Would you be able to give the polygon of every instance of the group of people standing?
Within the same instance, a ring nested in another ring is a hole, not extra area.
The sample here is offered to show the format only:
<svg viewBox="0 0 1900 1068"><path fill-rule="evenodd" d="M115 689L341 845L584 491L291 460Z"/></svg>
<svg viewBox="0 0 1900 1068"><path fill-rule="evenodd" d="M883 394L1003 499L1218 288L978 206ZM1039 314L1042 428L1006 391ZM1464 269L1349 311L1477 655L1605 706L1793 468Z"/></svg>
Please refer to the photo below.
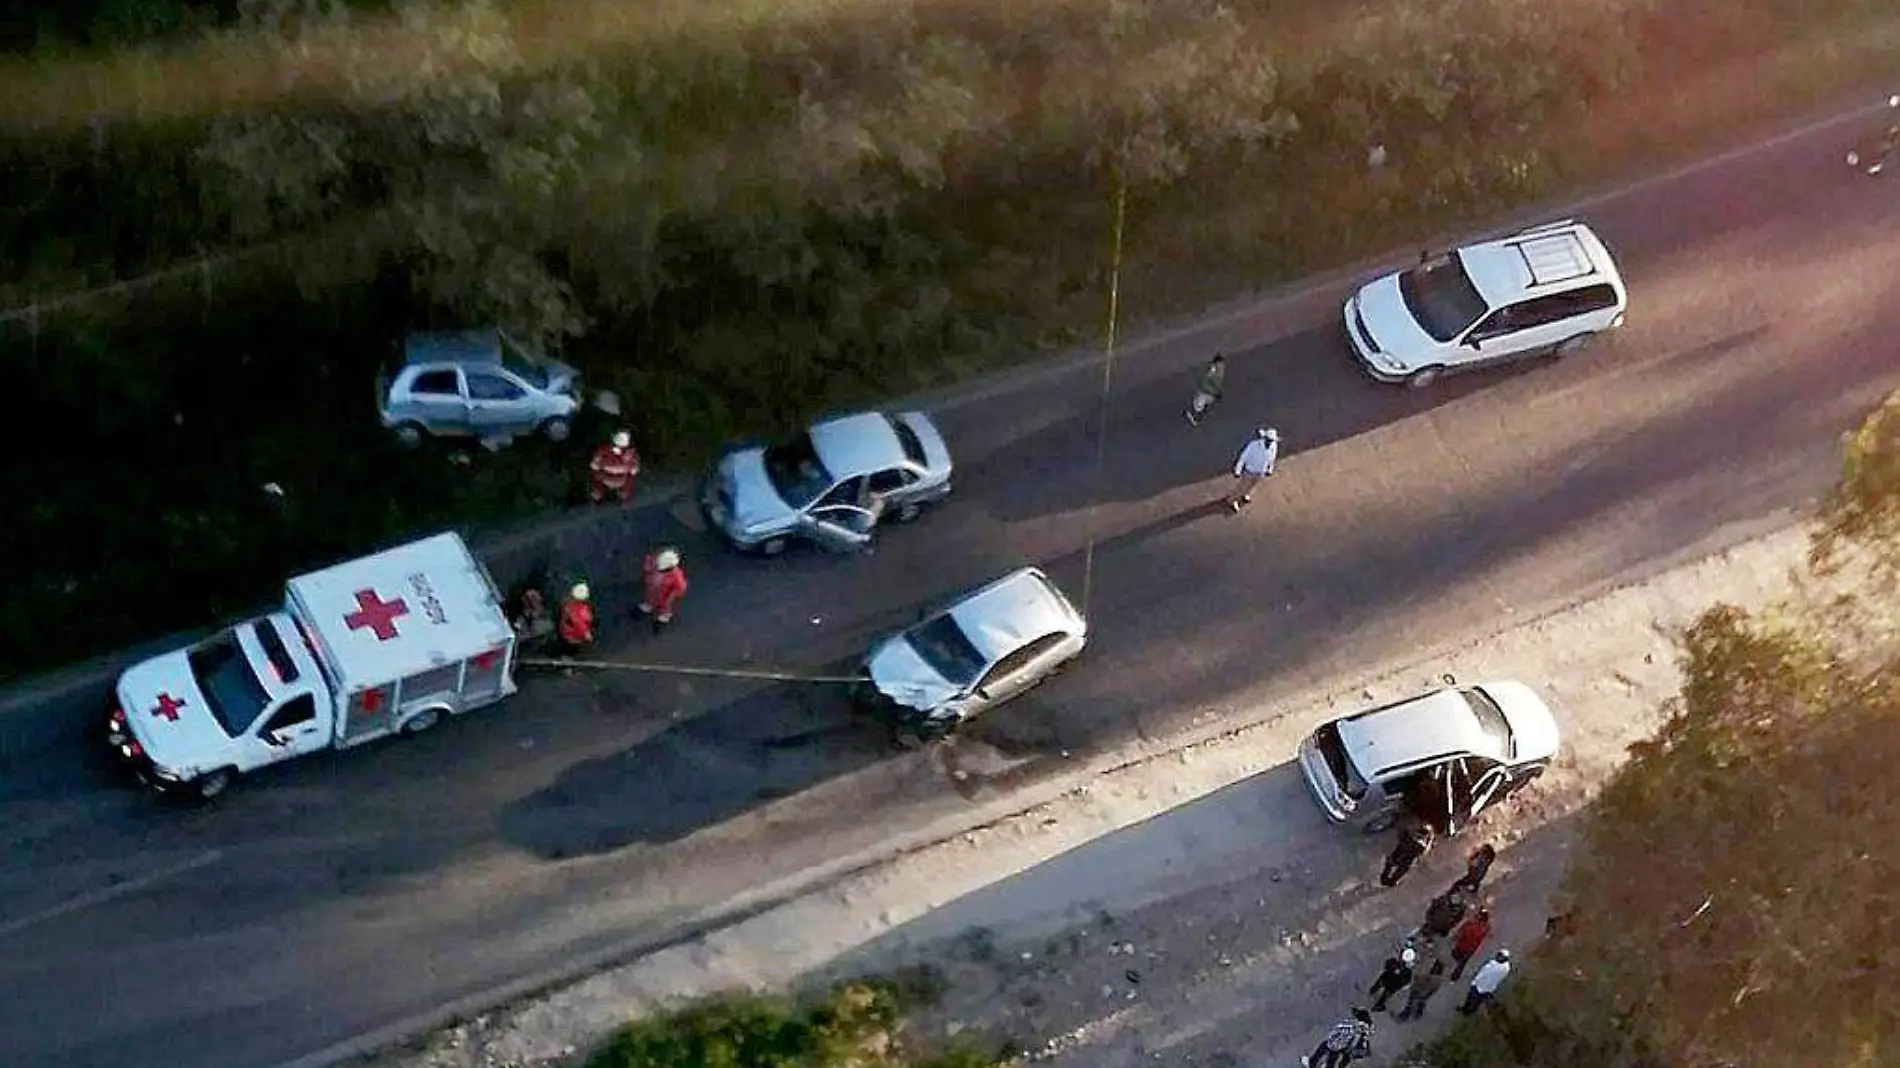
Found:
<svg viewBox="0 0 1900 1068"><path fill-rule="evenodd" d="M1300 1060L1307 1068L1339 1068L1370 1054L1375 1012L1386 1012L1393 999L1403 994L1404 1000L1394 1017L1401 1022L1422 1018L1430 1001L1446 984L1458 982L1493 934L1490 910L1481 896L1482 885L1497 855L1494 847L1486 842L1468 854L1466 871L1445 891L1431 900L1420 925L1389 955L1368 990L1369 1006L1354 1006L1349 1017L1332 1027L1313 1052ZM1499 948L1476 969L1458 1011L1466 1015L1475 1014L1494 997L1512 969L1509 950ZM1399 865L1395 876L1393 859L1389 857L1380 883L1394 886L1418 857L1412 856Z"/></svg>
<svg viewBox="0 0 1900 1068"><path fill-rule="evenodd" d="M571 658L591 650L596 638L596 617L591 588L585 578L572 583L553 621L547 621L545 603L540 590L531 585L518 595L511 614L515 629L524 640L535 638L551 628L555 653ZM679 549L665 545L644 555L642 570L642 591L638 610L658 635L673 619L689 587ZM590 458L587 497L592 504L630 502L641 463L628 430L617 430Z"/></svg>

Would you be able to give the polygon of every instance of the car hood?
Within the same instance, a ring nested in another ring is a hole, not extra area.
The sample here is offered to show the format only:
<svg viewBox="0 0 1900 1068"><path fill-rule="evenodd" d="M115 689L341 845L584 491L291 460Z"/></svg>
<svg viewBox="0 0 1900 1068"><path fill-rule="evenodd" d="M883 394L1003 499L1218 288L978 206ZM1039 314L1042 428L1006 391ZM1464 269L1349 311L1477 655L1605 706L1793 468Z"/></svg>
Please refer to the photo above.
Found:
<svg viewBox="0 0 1900 1068"><path fill-rule="evenodd" d="M796 512L780 497L766 473L763 448L750 448L728 454L720 461L720 475L729 495L732 513L728 525L740 529L769 524L775 526L789 524Z"/></svg>
<svg viewBox="0 0 1900 1068"><path fill-rule="evenodd" d="M211 711L192 674L186 651L181 650L144 661L127 670L117 682L117 698L133 737L156 765L167 770L190 772L221 760L232 744ZM175 721L157 713L161 697L168 696L178 703Z"/></svg>
<svg viewBox="0 0 1900 1068"><path fill-rule="evenodd" d="M1424 365L1440 346L1418 323L1405 302L1399 288L1398 275L1392 274L1374 281L1361 289L1356 297L1359 314L1375 348L1397 366L1388 365L1387 370L1412 370Z"/></svg>
<svg viewBox="0 0 1900 1068"><path fill-rule="evenodd" d="M867 661L867 672L873 684L884 696L905 707L928 714L960 696L960 691L947 681L919 656L912 645L901 634L883 640L874 648Z"/></svg>
<svg viewBox="0 0 1900 1068"><path fill-rule="evenodd" d="M1503 714L1511 729L1515 748L1514 762L1521 763L1549 760L1555 756L1559 747L1559 730L1553 714L1544 700L1527 685L1512 681L1483 683L1479 688L1491 697Z"/></svg>

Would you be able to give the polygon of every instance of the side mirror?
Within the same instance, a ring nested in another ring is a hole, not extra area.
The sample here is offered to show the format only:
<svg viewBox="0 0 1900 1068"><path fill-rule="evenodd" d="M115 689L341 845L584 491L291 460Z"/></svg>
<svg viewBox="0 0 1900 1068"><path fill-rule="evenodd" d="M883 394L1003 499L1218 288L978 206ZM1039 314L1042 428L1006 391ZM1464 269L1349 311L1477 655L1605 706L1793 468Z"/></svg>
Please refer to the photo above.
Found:
<svg viewBox="0 0 1900 1068"><path fill-rule="evenodd" d="M274 747L281 747L286 744L286 740L277 732L273 730L268 730L261 733L260 737L265 743Z"/></svg>

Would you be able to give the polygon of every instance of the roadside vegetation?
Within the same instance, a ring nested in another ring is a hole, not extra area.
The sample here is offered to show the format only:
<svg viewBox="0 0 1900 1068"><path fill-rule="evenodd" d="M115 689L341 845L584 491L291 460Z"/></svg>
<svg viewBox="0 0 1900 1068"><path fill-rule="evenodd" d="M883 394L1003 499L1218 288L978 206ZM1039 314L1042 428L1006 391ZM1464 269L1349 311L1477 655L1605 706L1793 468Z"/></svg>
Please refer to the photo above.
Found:
<svg viewBox="0 0 1900 1068"><path fill-rule="evenodd" d="M1585 849L1568 882L1569 930L1532 953L1493 1013L1461 1025L1421 1054L1436 1068L1555 1068L1585 1063L1610 1068L1788 1065L1835 1068L1893 1064L1900 1055L1900 1025L1891 1009L1869 994L1900 983L1900 915L1894 905L1900 865L1891 846L1900 817L1900 640L1900 394L1847 440L1843 477L1823 508L1803 586L1808 595L1759 616L1725 604L1710 608L1684 636L1684 687L1660 736L1639 745L1592 810Z"/></svg>
<svg viewBox="0 0 1900 1068"><path fill-rule="evenodd" d="M1886 0L1240 0L778 0L407 0L346 6L307 0L103 0L20 19L0 61L0 336L32 462L5 465L0 492L19 505L0 534L0 675L11 675L236 611L267 598L284 574L430 524L502 520L569 501L596 425L562 448L532 443L451 465L441 450L402 453L377 428L370 400L374 373L404 329L497 323L552 343L623 400L648 466L696 464L719 439L780 430L815 411L945 381L1100 334L1116 194L1127 192L1123 306L1135 320L1177 313L1305 270L1442 232L1705 143L1859 83L1900 56L1900 17Z"/></svg>
<svg viewBox="0 0 1900 1068"><path fill-rule="evenodd" d="M995 1068L1002 1059L967 1047L923 1052L911 1045L902 1027L903 1012L917 992L894 984L856 982L839 986L809 1001L746 997L721 998L670 1015L629 1025L584 1062L587 1068Z"/></svg>

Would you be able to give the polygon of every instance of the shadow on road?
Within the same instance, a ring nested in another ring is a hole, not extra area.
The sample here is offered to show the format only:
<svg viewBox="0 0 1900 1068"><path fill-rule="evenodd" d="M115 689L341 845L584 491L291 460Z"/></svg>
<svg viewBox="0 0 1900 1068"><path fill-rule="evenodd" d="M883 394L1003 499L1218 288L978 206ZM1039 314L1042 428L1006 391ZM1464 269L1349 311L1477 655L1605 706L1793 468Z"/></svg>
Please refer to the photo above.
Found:
<svg viewBox="0 0 1900 1068"><path fill-rule="evenodd" d="M889 729L852 712L842 685L789 683L763 686L742 697L667 728L622 751L574 764L544 789L504 807L497 818L503 839L548 861L604 853L635 845L667 843L869 765L899 757Z"/></svg>
<svg viewBox="0 0 1900 1068"><path fill-rule="evenodd" d="M1282 456L1290 458L1430 410L1537 368L1537 361L1450 377L1424 391L1373 382L1352 362L1337 331L1329 326L1311 329L1264 348L1230 354L1225 397L1198 428L1186 424L1183 410L1193 387L1193 376L1144 381L1118 388L1107 413L1107 463L1117 474L1100 486L1094 474L1103 417L1098 403L1076 404L1081 414L1069 416L968 465L963 477L969 485L985 487L981 495L999 519L1014 520L1077 511L1099 502L1143 500L1229 470L1236 455L1259 424L1274 424L1283 434Z"/></svg>

